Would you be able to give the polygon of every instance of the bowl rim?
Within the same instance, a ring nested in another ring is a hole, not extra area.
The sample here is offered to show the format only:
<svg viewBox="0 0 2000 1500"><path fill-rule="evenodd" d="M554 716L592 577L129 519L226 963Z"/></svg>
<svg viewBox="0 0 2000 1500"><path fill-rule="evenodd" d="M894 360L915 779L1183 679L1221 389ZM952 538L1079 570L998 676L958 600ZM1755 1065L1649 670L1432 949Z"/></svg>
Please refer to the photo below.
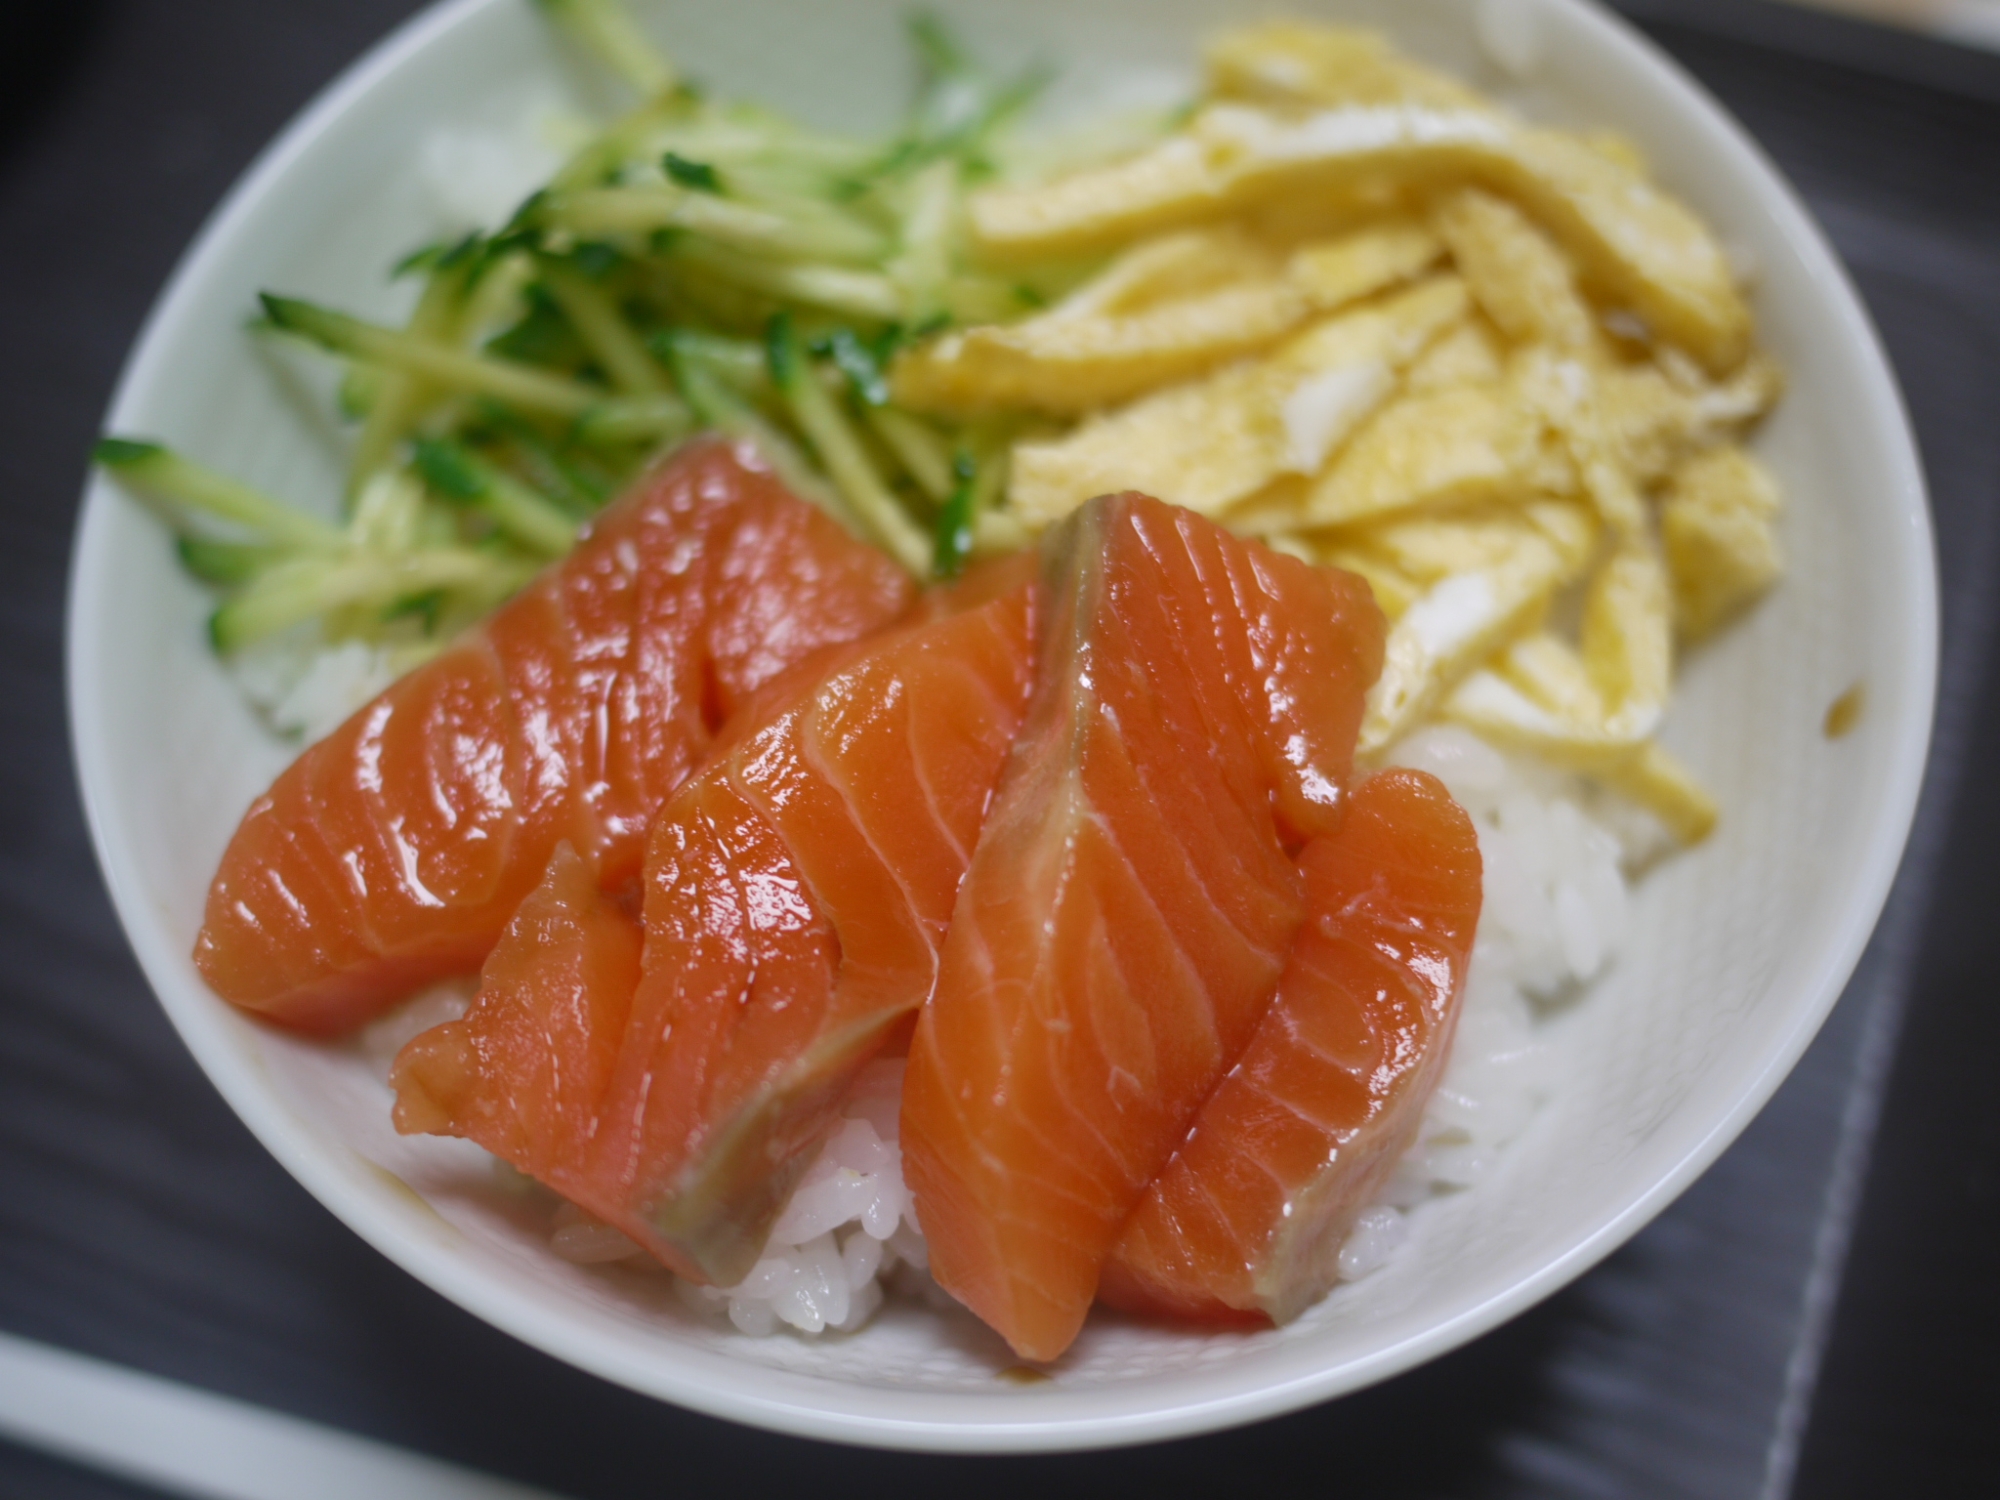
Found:
<svg viewBox="0 0 2000 1500"><path fill-rule="evenodd" d="M880 1390L772 1369L693 1348L672 1364L600 1343L594 1331L519 1294L500 1277L464 1264L435 1238L386 1213L337 1168L225 1033L235 1019L171 982L172 945L147 904L109 807L111 770L91 670L107 651L108 613L95 560L106 547L112 492L98 475L88 479L72 551L65 630L68 713L73 760L93 848L124 932L171 1023L219 1092L266 1149L349 1229L446 1299L550 1355L651 1396L735 1422L846 1444L947 1452L1022 1452L1114 1447L1204 1433L1281 1414L1373 1384L1472 1340L1551 1295L1616 1250L1706 1170L1768 1101L1818 1031L1855 969L1890 892L1914 818L1928 753L1937 690L1939 613L1935 544L1925 483L1904 401L1874 325L1847 273L1803 203L1759 145L1707 91L1630 23L1590 0L1540 0L1653 77L1677 115L1725 143L1760 181L1781 237L1797 250L1861 368L1874 440L1898 480L1892 497L1910 534L1895 582L1909 607L1907 714L1900 715L1877 802L1860 838L1859 874L1831 921L1840 936L1804 968L1787 1021L1749 1084L1663 1174L1575 1245L1503 1291L1411 1337L1334 1368L1204 1398L1136 1405L1112 1387L1055 1392L1017 1391L1000 1410L989 1396L897 1390L889 1403ZM503 0L437 0L390 32L329 82L254 159L203 223L149 310L106 410L105 431L121 431L121 418L162 375L175 329L203 267L257 212L262 200L332 126L414 56Z"/></svg>

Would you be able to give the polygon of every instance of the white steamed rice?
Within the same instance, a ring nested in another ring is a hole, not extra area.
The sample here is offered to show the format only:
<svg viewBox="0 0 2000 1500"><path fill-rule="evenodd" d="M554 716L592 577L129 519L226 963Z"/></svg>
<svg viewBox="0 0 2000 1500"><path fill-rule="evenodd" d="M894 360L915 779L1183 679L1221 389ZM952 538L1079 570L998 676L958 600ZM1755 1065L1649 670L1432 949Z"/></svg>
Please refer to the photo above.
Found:
<svg viewBox="0 0 2000 1500"><path fill-rule="evenodd" d="M1475 821L1484 865L1482 911L1450 1059L1418 1133L1377 1207L1358 1226L1342 1259L1344 1273L1383 1263L1367 1248L1383 1242L1383 1216L1410 1210L1437 1193L1471 1187L1489 1172L1500 1153L1523 1132L1556 1085L1538 1023L1550 1007L1572 999L1609 967L1626 934L1629 876L1663 851L1667 836L1649 816L1606 799L1577 778L1499 751L1462 729L1436 726L1413 735L1398 747L1395 762L1434 773Z"/></svg>
<svg viewBox="0 0 2000 1500"><path fill-rule="evenodd" d="M307 625L252 644L222 659L241 693L275 733L308 745L322 738L394 682L399 672L388 651L353 639L330 646L320 641L316 630Z"/></svg>

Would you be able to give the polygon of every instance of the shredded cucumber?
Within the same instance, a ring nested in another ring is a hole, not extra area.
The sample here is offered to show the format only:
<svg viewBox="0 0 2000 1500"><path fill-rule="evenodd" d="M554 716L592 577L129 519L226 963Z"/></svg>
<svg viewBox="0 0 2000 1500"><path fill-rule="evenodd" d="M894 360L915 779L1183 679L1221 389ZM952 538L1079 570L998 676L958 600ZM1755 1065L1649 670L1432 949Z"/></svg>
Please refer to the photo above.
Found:
<svg viewBox="0 0 2000 1500"><path fill-rule="evenodd" d="M757 442L789 485L918 574L955 575L973 552L1021 540L993 510L1005 443L898 407L888 370L897 349L961 322L1022 317L1076 268L1011 267L1003 278L968 262L963 228L966 191L993 173L1007 127L1044 83L1040 71L1002 79L980 70L937 20L910 23L922 86L904 125L885 140L846 139L695 90L617 0L535 0L541 10L635 93L635 108L597 133L497 230L417 250L393 269L423 283L408 321L394 328L290 296L264 294L262 330L307 340L343 362L339 410L356 424L342 523L312 515L153 443L108 437L93 456L172 525L183 566L220 596L211 636L221 652L312 621L327 641L421 642L474 621L570 546L580 525L666 448L705 427Z"/></svg>

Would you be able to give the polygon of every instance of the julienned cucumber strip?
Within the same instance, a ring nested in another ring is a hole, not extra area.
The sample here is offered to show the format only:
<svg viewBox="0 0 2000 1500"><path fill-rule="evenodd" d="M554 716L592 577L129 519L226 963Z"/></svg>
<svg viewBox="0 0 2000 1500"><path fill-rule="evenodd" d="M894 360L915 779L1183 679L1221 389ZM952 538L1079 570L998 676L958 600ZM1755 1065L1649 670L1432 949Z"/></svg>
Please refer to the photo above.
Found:
<svg viewBox="0 0 2000 1500"><path fill-rule="evenodd" d="M671 247L670 255L696 266L718 280L779 299L846 315L887 322L901 317L904 310L902 295L886 275L842 266L784 262L731 253L695 238Z"/></svg>
<svg viewBox="0 0 2000 1500"><path fill-rule="evenodd" d="M93 451L93 461L135 488L183 509L240 526L272 541L312 548L340 547L343 539L338 529L183 457L158 443L111 437L98 442Z"/></svg>
<svg viewBox="0 0 2000 1500"><path fill-rule="evenodd" d="M646 98L660 96L675 87L679 80L674 68L665 55L640 32L625 9L611 0L536 0L542 9L579 39Z"/></svg>
<svg viewBox="0 0 2000 1500"><path fill-rule="evenodd" d="M575 442L594 447L663 443L684 437L692 431L696 423L688 405L669 393L607 399L582 414L570 431Z"/></svg>
<svg viewBox="0 0 2000 1500"><path fill-rule="evenodd" d="M955 488L951 450L945 438L921 420L895 407L862 405L862 417L874 434L902 465L916 485L933 503L944 504Z"/></svg>
<svg viewBox="0 0 2000 1500"><path fill-rule="evenodd" d="M221 587L235 587L246 583L260 571L283 555L282 549L253 543L234 543L184 535L177 539L176 550L187 570L202 581Z"/></svg>
<svg viewBox="0 0 2000 1500"><path fill-rule="evenodd" d="M691 361L742 395L762 397L771 391L766 352L760 342L681 328L655 334L649 344L656 356L671 369L677 359Z"/></svg>
<svg viewBox="0 0 2000 1500"><path fill-rule="evenodd" d="M340 414L348 420L364 420L380 401L383 372L378 368L358 364L349 367L341 381L336 398Z"/></svg>
<svg viewBox="0 0 2000 1500"><path fill-rule="evenodd" d="M499 402L488 399L478 403L472 429L480 440L503 451L506 461L551 502L579 521L591 517L610 498L610 486L569 456L533 424ZM675 397L657 398L678 409L682 433L692 428L692 417Z"/></svg>
<svg viewBox="0 0 2000 1500"><path fill-rule="evenodd" d="M494 396L526 409L574 419L602 399L601 393L587 385L526 366L466 352L417 334L385 328L300 300L265 293L261 298L270 326L309 339L334 352L418 374L465 392Z"/></svg>
<svg viewBox="0 0 2000 1500"><path fill-rule="evenodd" d="M863 445L835 399L819 381L787 312L773 317L767 336L772 379L794 422L801 429L850 507L874 539L914 574L923 574L930 566L932 547L875 469Z"/></svg>
<svg viewBox="0 0 2000 1500"><path fill-rule="evenodd" d="M612 298L582 272L551 257L542 260L541 279L593 359L621 390L636 395L658 394L667 391L666 373L657 365Z"/></svg>
<svg viewBox="0 0 2000 1500"><path fill-rule="evenodd" d="M1008 472L1008 451L998 435L989 431L968 450L961 449L954 461L954 471L960 478L963 488L955 491L938 523L939 566L945 558L947 542L961 569L966 558L974 554L993 555L1020 550L1033 540L1018 519L996 507L1004 490ZM970 466L970 485L963 484Z"/></svg>
<svg viewBox="0 0 2000 1500"><path fill-rule="evenodd" d="M821 260L870 265L887 252L887 237L851 216L825 211L812 215L788 214L776 208L738 202L665 181L609 187L591 186L549 197L538 212L546 225L580 236L648 235L663 230L686 231L732 249L780 259Z"/></svg>
<svg viewBox="0 0 2000 1500"><path fill-rule="evenodd" d="M927 76L924 92L905 131L877 163L873 171L882 176L908 172L945 157L957 157L969 167L984 168L980 152L997 130L1027 107L1048 86L1054 71L1045 65L1034 65L1012 80L995 81L982 74L936 16L920 13L911 18L907 32Z"/></svg>
<svg viewBox="0 0 2000 1500"><path fill-rule="evenodd" d="M954 159L946 158L928 164L915 174L910 185L910 206L902 227L902 250L891 266L891 275L903 292L911 322L919 322L949 310L947 292L951 277L955 235L960 218L960 166Z"/></svg>
<svg viewBox="0 0 2000 1500"><path fill-rule="evenodd" d="M820 507L852 532L865 535L867 531L842 494L813 470L795 444L723 378L701 353L697 339L669 333L661 339L662 348L686 401L703 424L728 436L752 442L768 460L782 482L795 493Z"/></svg>
<svg viewBox="0 0 2000 1500"><path fill-rule="evenodd" d="M1039 74L1006 81L982 72L935 20L912 24L924 85L902 131L887 140L844 139L797 125L758 105L712 101L682 79L615 0L537 0L552 19L635 87L643 101L590 139L498 229L430 245L395 268L423 285L405 326L391 327L291 297L265 296L266 327L309 339L344 362L342 414L356 422L345 526L313 518L153 444L108 439L98 461L158 506L179 534L183 566L227 596L213 628L224 649L317 616L330 639L402 640L412 614L456 627L500 602L663 448L706 426L755 444L787 486L918 572L956 570L967 556L1024 536L997 499L1005 451L984 429L898 409L888 371L898 351L951 324L1009 318L1029 309L1008 281L968 265L963 224L967 188L991 172L1001 124L1033 94ZM1033 266L1009 272L1040 287L1063 269ZM969 490L954 453L977 460Z"/></svg>
<svg viewBox="0 0 2000 1500"><path fill-rule="evenodd" d="M211 641L218 651L226 654L336 608L358 604L388 606L403 598L441 589L475 589L497 601L521 586L537 565L469 548L430 548L399 555L364 552L298 556L278 561L260 572L246 589L215 611L210 620Z"/></svg>
<svg viewBox="0 0 2000 1500"><path fill-rule="evenodd" d="M352 507L372 477L392 463L395 449L410 424L421 415L430 391L425 381L405 370L389 370L374 364L351 365L348 379L366 378L375 393L351 456L346 489L347 502ZM458 247L441 251L409 322L409 332L421 336L440 336L451 326L463 297L462 273L442 268L443 261L459 254Z"/></svg>
<svg viewBox="0 0 2000 1500"><path fill-rule="evenodd" d="M576 522L542 497L457 444L442 440L419 440L413 451L413 466L426 485L450 502L477 507L486 514L500 531L545 557L560 557L569 551L575 540Z"/></svg>
<svg viewBox="0 0 2000 1500"><path fill-rule="evenodd" d="M977 495L978 467L970 452L961 451L954 457L953 472L956 483L938 518L932 571L941 579L953 579L962 571L973 550L975 539L974 519Z"/></svg>
<svg viewBox="0 0 2000 1500"><path fill-rule="evenodd" d="M825 349L838 369L846 376L857 398L867 407L885 407L890 399L890 391L882 364L874 352L849 327L835 329L825 340Z"/></svg>

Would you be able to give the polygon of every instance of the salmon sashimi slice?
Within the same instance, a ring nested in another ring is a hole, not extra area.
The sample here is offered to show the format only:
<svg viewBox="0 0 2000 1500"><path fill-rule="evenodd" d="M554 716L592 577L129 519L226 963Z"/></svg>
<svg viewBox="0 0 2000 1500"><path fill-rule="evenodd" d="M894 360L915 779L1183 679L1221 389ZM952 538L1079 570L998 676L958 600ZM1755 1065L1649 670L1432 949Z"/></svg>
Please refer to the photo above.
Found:
<svg viewBox="0 0 2000 1500"><path fill-rule="evenodd" d="M324 1035L346 1030L436 978L476 971L562 841L610 888L638 877L652 815L699 760L719 723L750 695L806 656L878 630L909 610L914 586L890 561L783 488L751 450L712 440L688 445L597 520L571 553L467 638L399 681L301 756L247 812L212 882L194 961L217 995L279 1023Z"/></svg>
<svg viewBox="0 0 2000 1500"><path fill-rule="evenodd" d="M905 1043L910 1017L932 992L953 904L1032 691L1034 584L1024 582L988 602L949 613L949 602L797 674L789 700L764 704L757 722L727 729L716 753L662 810L650 838L644 882L642 973L627 982L617 960L586 961L574 951L594 923L608 931L623 920L559 859L489 960L472 1010L410 1042L393 1069L398 1129L468 1136L625 1232L684 1276L731 1286L751 1269L777 1215L832 1124L853 1077L882 1048ZM622 954L631 938L604 939Z"/></svg>
<svg viewBox="0 0 2000 1500"><path fill-rule="evenodd" d="M1119 1228L1184 1137L1195 1113L1248 1041L1276 988L1305 906L1294 850L1339 825L1366 691L1381 668L1385 624L1365 583L1243 541L1195 514L1130 494L1094 499L1045 539L1037 691L955 909L936 992L919 1019L906 1076L901 1130L905 1169L937 1280L1030 1359L1055 1358L1076 1336Z"/></svg>
<svg viewBox="0 0 2000 1500"><path fill-rule="evenodd" d="M1422 772L1394 769L1357 786L1341 830L1308 844L1301 857L1308 911L1276 995L1243 1055L1199 1111L1193 1128L1125 1225L1099 1285L1102 1300L1121 1308L1214 1322L1287 1322L1330 1289L1338 1275L1340 1248L1359 1213L1378 1195L1413 1140L1447 1055L1481 906L1482 865L1473 823L1435 779Z"/></svg>
<svg viewBox="0 0 2000 1500"><path fill-rule="evenodd" d="M524 899L480 972L479 1027L463 1029L467 1072L507 1067L506 1093L464 1090L452 1102L463 1117L454 1133L469 1136L515 1165L559 1161L572 1151L577 1121L591 1121L603 1099L633 995L641 977L642 925L620 900L601 891L594 870L565 843L559 845L542 882Z"/></svg>

